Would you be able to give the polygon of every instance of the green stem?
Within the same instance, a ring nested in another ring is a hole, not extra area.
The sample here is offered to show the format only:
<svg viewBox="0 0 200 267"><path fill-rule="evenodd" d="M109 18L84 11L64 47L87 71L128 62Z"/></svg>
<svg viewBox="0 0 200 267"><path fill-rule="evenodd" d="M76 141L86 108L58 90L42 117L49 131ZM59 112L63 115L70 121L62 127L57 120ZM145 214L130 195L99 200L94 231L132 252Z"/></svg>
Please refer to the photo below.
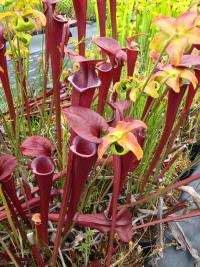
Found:
<svg viewBox="0 0 200 267"><path fill-rule="evenodd" d="M32 134L31 125L30 116L30 112L28 100L28 97L24 82L24 80L26 84L26 80L24 76L25 74L24 67L24 57L21 56L20 45L19 39L17 36L17 51L18 55L17 60L18 61L17 66L18 64L17 68L19 72L19 74L18 78L21 89L21 96L23 105L21 107L21 115L23 118L24 112L24 104L27 110L27 117L29 133L30 135ZM21 60L22 62L23 64L21 64ZM26 131L25 134L26 136Z"/></svg>
<svg viewBox="0 0 200 267"><path fill-rule="evenodd" d="M164 91L154 103L152 102L148 108L146 113L143 119L144 122L147 122L147 118L149 120L151 116L159 105L165 96L166 95L166 91ZM168 75L167 78L164 79L164 80L160 85L158 89L158 91L160 90L165 83L166 81L169 77ZM151 114L149 111L151 110ZM152 108L152 110L150 109Z"/></svg>

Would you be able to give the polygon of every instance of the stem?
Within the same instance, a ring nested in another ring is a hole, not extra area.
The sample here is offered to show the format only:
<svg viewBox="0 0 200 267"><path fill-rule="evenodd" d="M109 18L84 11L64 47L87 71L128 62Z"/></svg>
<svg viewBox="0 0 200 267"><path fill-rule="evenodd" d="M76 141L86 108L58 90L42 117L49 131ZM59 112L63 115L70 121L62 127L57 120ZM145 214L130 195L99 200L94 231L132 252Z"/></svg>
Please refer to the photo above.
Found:
<svg viewBox="0 0 200 267"><path fill-rule="evenodd" d="M152 221L151 222L140 225L133 227L134 231L135 230L148 227L151 226L153 226L157 224L164 223L172 221L177 221L182 220L188 218L194 217L198 217L200 216L200 212L199 211L197 212L192 212L188 214L184 214L175 216L170 216L166 218L158 220Z"/></svg>
<svg viewBox="0 0 200 267"><path fill-rule="evenodd" d="M8 221L9 224L12 230L16 243L18 247L19 249L20 247L20 245L17 233L17 231L13 222L9 207L8 206L6 199L3 193L2 186L0 183L0 198L2 199L3 205L5 209L6 214Z"/></svg>
<svg viewBox="0 0 200 267"><path fill-rule="evenodd" d="M18 78L21 85L21 92L23 101L22 112L23 115L24 111L24 103L25 105L25 106L27 114L28 125L29 131L30 136L31 134L31 122L30 113L30 109L28 101L26 86L26 81L24 69L24 57L21 56L20 46L19 39L17 36L17 47L18 57L17 62L18 60L17 66L18 64L17 68L19 73L19 77ZM23 62L23 66L22 64Z"/></svg>
<svg viewBox="0 0 200 267"><path fill-rule="evenodd" d="M47 90L48 75L49 67L49 52L47 53L46 49L45 52L45 62L42 64L44 65L43 68L43 78L42 95L42 110L41 108L42 115L44 115L45 109L46 94ZM42 43L42 59L44 54L44 52L43 54L44 44L44 38L43 36ZM41 120L40 129L42 129L43 124L43 120ZM43 35L44 37L44 34Z"/></svg>
<svg viewBox="0 0 200 267"><path fill-rule="evenodd" d="M161 173L159 175L157 179L157 180L162 177L164 176L164 175L170 168L173 164L179 157L185 149L186 147L185 145L183 146L179 149L178 149L176 153L172 159L170 159L170 161L167 166L167 167L163 169Z"/></svg>
<svg viewBox="0 0 200 267"><path fill-rule="evenodd" d="M70 177L72 164L73 162L73 155L74 154L70 153L69 158L67 169L67 174L65 180L63 191L61 206L58 224L57 229L56 238L54 244L54 248L52 258L52 267L55 267L56 265L57 257L61 239L62 235L62 229L64 224L66 211L70 196L71 181Z"/></svg>
<svg viewBox="0 0 200 267"><path fill-rule="evenodd" d="M13 255L10 250L9 250L7 246L4 242L2 238L0 236L0 243L8 255L12 261L15 267L20 267L16 261Z"/></svg>
<svg viewBox="0 0 200 267"><path fill-rule="evenodd" d="M78 211L76 214L76 217L78 217L78 216L82 210L85 204L87 198L87 194L90 188L95 181L96 181L100 174L102 170L105 166L109 160L109 159L111 155L109 155L106 159L105 161L99 170L93 178L93 175L98 165L98 161L93 168L93 170L88 180L89 181L80 200L79 204ZM64 245L64 241L65 241L68 234L73 227L76 222L76 220L75 219L67 232L63 232L64 238L63 236L62 246Z"/></svg>
<svg viewBox="0 0 200 267"><path fill-rule="evenodd" d="M171 184L164 189L160 191L155 192L150 194L146 197L139 199L133 202L122 205L119 206L118 209L121 209L133 207L140 204L144 203L150 200L155 198L156 197L163 195L170 191L175 189L183 185L187 184L191 182L199 179L200 177L200 173L198 173L198 174L190 176L190 177L178 182ZM177 180L179 178L178 176Z"/></svg>
<svg viewBox="0 0 200 267"><path fill-rule="evenodd" d="M112 215L111 220L112 218L111 226L109 242L107 254L106 267L109 267L111 263L112 257L113 247L113 243L115 232L116 225L117 209L117 204L119 188L120 183L121 171L121 160L120 156L113 156L114 165L114 169L113 186L113 196L112 211Z"/></svg>
<svg viewBox="0 0 200 267"><path fill-rule="evenodd" d="M146 123L150 118L153 113L154 115L154 112L159 106L162 100L163 100L167 93L167 89L164 90L164 91L157 100L157 101L153 103L153 101L148 108L144 117L142 120ZM163 86L166 80L165 78L165 81L160 85L158 90Z"/></svg>
<svg viewBox="0 0 200 267"><path fill-rule="evenodd" d="M116 0L110 0L110 14L112 29L112 38L115 39L117 38L117 27L116 12L117 12L116 7Z"/></svg>
<svg viewBox="0 0 200 267"><path fill-rule="evenodd" d="M194 91L192 91L192 96L190 96L190 92L189 90L193 90L189 86L188 91L188 94L185 106L181 114L176 126L175 127L169 137L166 143L166 146L163 152L163 157L161 154L161 161L160 159L158 166L157 164L156 170L154 174L152 179L154 180L157 176L157 180L158 179L157 175L159 174L162 163L167 156L170 152L171 148L173 145L175 139L182 124L189 111L189 109L192 103L196 92Z"/></svg>
<svg viewBox="0 0 200 267"><path fill-rule="evenodd" d="M140 194L144 194L145 187L149 180L149 178L152 174L155 168L156 168L157 171L160 171L159 167L160 167L165 156L166 148L166 146L168 142L175 123L177 115L178 112L183 98L186 90L185 86L185 84L179 94L177 94L172 90L169 91L168 98L168 105L166 114L165 125L161 138L158 145L156 147L150 166L149 166L141 184L140 189ZM154 176L155 178L155 174L154 172Z"/></svg>

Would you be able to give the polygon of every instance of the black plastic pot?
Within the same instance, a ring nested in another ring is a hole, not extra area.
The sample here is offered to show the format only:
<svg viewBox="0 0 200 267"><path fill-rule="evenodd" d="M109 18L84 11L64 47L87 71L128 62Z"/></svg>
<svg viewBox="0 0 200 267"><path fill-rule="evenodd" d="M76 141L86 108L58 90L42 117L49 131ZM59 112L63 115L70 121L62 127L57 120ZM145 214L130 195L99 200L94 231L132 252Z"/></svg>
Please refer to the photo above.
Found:
<svg viewBox="0 0 200 267"><path fill-rule="evenodd" d="M142 248L142 252L144 256L148 255L150 252L152 248L152 246L154 246L156 242L156 239L151 239L149 240L148 239L144 240L139 241L139 243L138 243Z"/></svg>

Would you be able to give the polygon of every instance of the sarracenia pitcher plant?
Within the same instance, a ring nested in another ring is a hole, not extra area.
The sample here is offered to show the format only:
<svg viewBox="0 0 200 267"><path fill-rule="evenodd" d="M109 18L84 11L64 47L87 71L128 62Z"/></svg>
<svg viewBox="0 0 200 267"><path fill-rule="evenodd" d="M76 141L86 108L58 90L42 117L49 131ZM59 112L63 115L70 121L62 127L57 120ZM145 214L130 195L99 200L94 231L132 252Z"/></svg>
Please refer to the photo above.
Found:
<svg viewBox="0 0 200 267"><path fill-rule="evenodd" d="M5 229L3 239L7 247L0 252L0 257L4 263L19 266L27 265L35 261L38 266L68 266L73 262L82 266L116 266L130 264L140 266L142 257L137 257L135 248L139 240L152 232L151 226L172 220L171 214L175 211L181 212L189 204L181 201L175 191L178 187L200 178L200 174L192 175L185 180L178 181L177 165L189 160L185 151L186 136L192 143L198 135L198 125L188 125L188 120L198 121L195 104L199 99L198 89L200 81L200 34L198 9L193 4L192 9L174 18L161 15L153 19L152 30L156 33L150 43L150 52L148 60L152 62L146 70L141 72L141 62L140 47L135 41L144 37L143 33L137 34L133 32L123 43L128 45L122 48L118 42L117 5L116 1L97 0L95 4L100 28L100 35L87 40L86 18L89 2L85 0L76 0L70 1L76 17L72 18L57 13L57 0L35 0L27 1L3 0L0 4L3 10L0 14L0 78L6 105L0 107L1 126L0 131L0 196L2 201L0 209L0 221ZM38 61L38 73L33 83L29 81L30 53L30 46L36 26L44 30L44 50ZM196 210L173 217L180 219L200 215ZM74 31L70 29L76 19L78 43L71 39ZM11 83L10 70L10 63L13 64L15 84ZM161 216L158 218L160 198L165 201ZM112 37L107 35L106 27L109 22L112 27ZM128 23L134 23L135 16L133 12L132 20ZM78 44L74 51L71 44ZM91 53L86 48L89 42ZM157 230L154 226L154 236Z"/></svg>

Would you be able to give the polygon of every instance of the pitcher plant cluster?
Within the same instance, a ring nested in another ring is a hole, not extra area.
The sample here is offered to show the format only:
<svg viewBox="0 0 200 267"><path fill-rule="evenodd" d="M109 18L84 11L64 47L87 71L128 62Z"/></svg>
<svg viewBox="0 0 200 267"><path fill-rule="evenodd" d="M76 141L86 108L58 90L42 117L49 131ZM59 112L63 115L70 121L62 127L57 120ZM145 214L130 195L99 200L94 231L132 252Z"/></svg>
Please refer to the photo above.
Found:
<svg viewBox="0 0 200 267"><path fill-rule="evenodd" d="M136 210L172 190L193 180L200 178L200 175L194 175L182 181L173 180L164 188L160 186L159 181L168 171L183 150L173 145L197 95L200 78L200 58L199 54L200 36L200 18L196 6L175 18L164 16L157 16L152 22L158 29L150 44L150 55L153 65L151 71L142 75L137 71L140 63L140 48L136 40L143 37L143 33L127 36L126 47L121 47L117 39L116 0L96 0L99 18L100 36L91 38L91 45L96 52L95 58L86 58L86 22L87 0L72 0L76 18L78 34L77 50L69 49L69 41L73 36L70 31L72 20L56 13L56 0L19 0L6 0L0 2L4 10L0 15L0 79L9 111L0 111L1 120L6 133L7 140L1 138L0 171L0 195L2 202L0 213L0 221L10 229L13 248L9 244L9 249L0 254L6 263L12 262L16 266L29 263L30 257L20 254L20 240L23 239L25 248L29 247L33 258L38 266L56 266L61 250L74 227L97 229L101 234L102 246L93 263L97 266L110 266L119 251L121 244L131 243L137 230L171 220L170 212L174 207L168 207L161 221L149 217L145 223L132 224ZM40 82L34 90L29 86L29 51L32 38L31 34L38 23L45 31L43 56L37 64L42 64ZM96 180L103 176L103 172L110 173L110 197L106 199L106 205L100 205L96 212L83 212L84 202L91 193ZM158 117L163 116L163 122L155 137L152 137L151 120L155 113ZM16 81L15 89L11 88L8 67L8 59L13 63ZM106 37L106 7L108 3L112 28L112 37ZM55 239L50 241L49 221L55 230ZM126 189L131 177L132 194L137 197L133 200L129 193ZM76 66L72 72L67 69L66 61ZM146 157L150 152L147 147L153 147L150 158L146 161ZM190 216L199 216L200 212L191 212ZM158 114L159 109L164 106L162 114ZM182 206L176 203L176 208L181 210ZM9 50L5 43L9 42ZM54 209L56 203L60 204Z"/></svg>

